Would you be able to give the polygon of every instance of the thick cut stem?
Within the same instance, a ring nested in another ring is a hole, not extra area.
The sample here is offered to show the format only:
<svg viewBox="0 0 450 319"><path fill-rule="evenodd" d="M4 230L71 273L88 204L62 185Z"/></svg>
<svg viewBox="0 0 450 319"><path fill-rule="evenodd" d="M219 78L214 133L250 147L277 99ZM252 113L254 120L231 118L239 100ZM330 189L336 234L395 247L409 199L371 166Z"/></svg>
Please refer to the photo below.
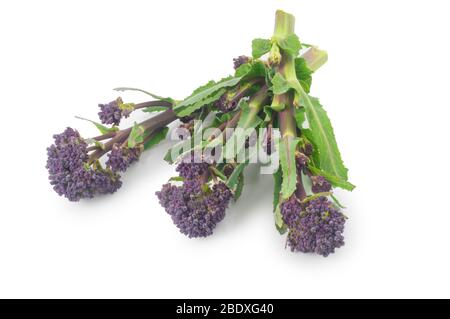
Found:
<svg viewBox="0 0 450 319"><path fill-rule="evenodd" d="M291 34L292 33L294 33L295 23L295 17L292 15L281 10L277 10L276 12L275 25L274 33L274 37L279 38L284 38Z"/></svg>

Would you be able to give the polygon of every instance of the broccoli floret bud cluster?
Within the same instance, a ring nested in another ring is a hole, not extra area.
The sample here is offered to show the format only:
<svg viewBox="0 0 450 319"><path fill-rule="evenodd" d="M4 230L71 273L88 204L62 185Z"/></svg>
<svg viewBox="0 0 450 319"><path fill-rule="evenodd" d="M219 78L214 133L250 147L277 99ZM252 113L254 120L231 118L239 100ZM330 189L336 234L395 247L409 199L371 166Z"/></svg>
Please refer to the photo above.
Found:
<svg viewBox="0 0 450 319"><path fill-rule="evenodd" d="M96 194L103 194L114 193L121 185L120 176L107 169L103 169L99 166L90 166L88 163L89 158L87 150L87 145L78 132L71 128L67 128L63 133L54 135L54 143L47 150L48 159L46 167L49 173L49 180L54 189L60 196L64 196L71 201L77 201L83 198L91 198Z"/></svg>
<svg viewBox="0 0 450 319"><path fill-rule="evenodd" d="M344 239L343 234L346 217L325 197L321 197L308 201L304 206L294 198L289 200L282 204L281 211L283 220L289 229L287 243L291 250L307 253L316 253L325 256L335 252L335 249L344 245Z"/></svg>

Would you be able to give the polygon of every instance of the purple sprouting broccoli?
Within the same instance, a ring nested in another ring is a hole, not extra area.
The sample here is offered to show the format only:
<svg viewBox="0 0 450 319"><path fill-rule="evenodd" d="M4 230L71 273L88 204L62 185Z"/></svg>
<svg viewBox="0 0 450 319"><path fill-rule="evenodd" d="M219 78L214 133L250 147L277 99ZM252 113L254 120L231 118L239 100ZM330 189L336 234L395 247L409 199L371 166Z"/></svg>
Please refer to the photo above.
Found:
<svg viewBox="0 0 450 319"><path fill-rule="evenodd" d="M100 119L103 124L108 124L119 125L122 118L127 118L134 109L125 107L123 106L128 106L128 104L124 104L120 97L115 100L106 104L99 104L100 110L98 114Z"/></svg>
<svg viewBox="0 0 450 319"><path fill-rule="evenodd" d="M312 187L311 189L313 193L329 192L330 191L332 187L330 183L322 176L318 175L319 176L311 176Z"/></svg>
<svg viewBox="0 0 450 319"><path fill-rule="evenodd" d="M325 256L335 252L335 249L344 245L344 239L343 235L346 218L326 197L320 197L311 200L303 205L295 199L295 201L289 200L282 204L281 209L281 213L288 228L288 236L287 243L292 251L297 251L307 253L316 253Z"/></svg>
<svg viewBox="0 0 450 319"><path fill-rule="evenodd" d="M214 104L214 106L223 113L227 113L233 111L236 107L239 101L240 100L238 100L234 98L230 98L228 94L226 93L225 92Z"/></svg>
<svg viewBox="0 0 450 319"><path fill-rule="evenodd" d="M243 55L242 55L235 58L233 60L234 67L235 71L237 69L242 65L251 61L251 58L247 56Z"/></svg>
<svg viewBox="0 0 450 319"><path fill-rule="evenodd" d="M298 173L302 172L306 170L309 159L308 158L306 155L300 152L296 152L295 157L296 161L296 165L297 171Z"/></svg>
<svg viewBox="0 0 450 319"><path fill-rule="evenodd" d="M123 130L109 129L102 135L84 140L77 131L68 127L63 133L54 135L54 143L47 150L47 162L46 167L48 171L50 183L58 194L67 198L71 201L77 201L84 198L91 198L98 194L112 194L122 186L119 173L124 171L134 162L138 159L144 147L144 144L158 134L159 130L177 118L173 111L169 109L139 124L141 130L132 134L134 126ZM103 155L108 155L105 168L101 165L100 160ZM135 146L130 148L126 146L132 137Z"/></svg>
<svg viewBox="0 0 450 319"><path fill-rule="evenodd" d="M136 147L130 148L124 145L116 144L113 145L111 152L108 155L108 159L106 162L106 166L110 168L113 172L125 172L132 163L137 162L143 150L142 144Z"/></svg>
<svg viewBox="0 0 450 319"><path fill-rule="evenodd" d="M298 221L299 220L302 209L301 203L299 201L295 196L291 196L291 198L290 198L284 202L283 203L281 207L281 212L283 219L284 223L289 227L294 227L295 225Z"/></svg>
<svg viewBox="0 0 450 319"><path fill-rule="evenodd" d="M210 236L216 226L225 216L225 211L232 197L232 193L224 183L220 182L216 184L210 189L206 189L205 185L199 180L189 180L184 182L182 186L176 186L169 184L165 184L160 191L156 193L161 205L171 217L175 225L179 228L180 232L191 238Z"/></svg>
<svg viewBox="0 0 450 319"><path fill-rule="evenodd" d="M225 183L212 179L212 188L208 182L210 176L209 163L203 161L199 163L195 163L196 156L192 154L184 158L184 160L178 165L176 169L183 181L182 186L176 186L169 184L164 184L160 192L155 192L161 205L172 218L175 225L179 228L180 232L190 237L205 237L211 235L215 227L225 216L225 211L232 197L232 193Z"/></svg>
<svg viewBox="0 0 450 319"><path fill-rule="evenodd" d="M71 201L77 201L83 198L91 198L96 194L103 194L114 193L121 185L120 176L109 170L96 165L90 165L86 142L81 137L77 131L71 128L67 128L63 133L54 135L55 142L47 150L48 158L46 168L48 169L50 182L54 189L59 195L64 196Z"/></svg>
<svg viewBox="0 0 450 319"><path fill-rule="evenodd" d="M304 154L309 157L310 156L312 156L314 149L313 150L313 145L311 143L307 142L304 146L302 151L303 151Z"/></svg>
<svg viewBox="0 0 450 319"><path fill-rule="evenodd" d="M176 170L179 174L179 175L185 179L189 179L190 180L198 178L203 175L208 171L209 164L204 161L198 162L195 161L196 157L192 155L186 157L180 162L176 168Z"/></svg>
<svg viewBox="0 0 450 319"><path fill-rule="evenodd" d="M217 109L223 113L227 113L235 110L239 103L241 99L249 95L254 90L253 85L262 83L260 79L255 79L257 80L252 80L244 84L238 86L224 93L214 104Z"/></svg>

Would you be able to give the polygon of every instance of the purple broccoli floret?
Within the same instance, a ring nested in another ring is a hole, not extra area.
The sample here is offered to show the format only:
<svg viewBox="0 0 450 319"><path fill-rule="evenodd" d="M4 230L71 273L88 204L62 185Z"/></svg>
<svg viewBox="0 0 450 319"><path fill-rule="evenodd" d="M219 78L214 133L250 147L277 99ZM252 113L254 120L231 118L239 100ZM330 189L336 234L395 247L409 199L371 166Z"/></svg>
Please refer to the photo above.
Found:
<svg viewBox="0 0 450 319"><path fill-rule="evenodd" d="M320 197L306 203L304 209L301 209L301 205L290 201L285 202L282 206L281 211L284 220L289 230L287 243L292 251L297 251L307 253L317 253L325 257L332 253L338 248L344 245L344 239L343 234L346 217L325 197Z"/></svg>
<svg viewBox="0 0 450 319"><path fill-rule="evenodd" d="M238 57L233 59L234 69L237 69L242 65L249 62L251 59L251 58L247 56L242 55Z"/></svg>
<svg viewBox="0 0 450 319"><path fill-rule="evenodd" d="M322 176L311 176L312 187L311 189L313 193L329 192L330 191L332 187L330 183Z"/></svg>
<svg viewBox="0 0 450 319"><path fill-rule="evenodd" d="M114 144L111 151L108 155L108 159L106 162L107 167L109 167L112 171L117 172L125 172L132 163L136 162L139 158L142 152L142 147L139 146L132 148L118 144Z"/></svg>
<svg viewBox="0 0 450 319"><path fill-rule="evenodd" d="M120 121L121 121L122 117L126 118L131 114L131 110L120 109L120 105L124 103L120 97L115 100L109 103L105 104L98 104L101 110L98 114L100 119L103 124L110 124L119 125Z"/></svg>
<svg viewBox="0 0 450 319"><path fill-rule="evenodd" d="M226 209L232 196L231 192L226 185L220 182L214 185L211 190L205 190L200 181L197 180L185 181L182 186L176 186L169 184L164 184L160 192L155 192L161 205L172 218L175 225L179 228L180 232L191 238L208 236L212 234L215 227L224 218Z"/></svg>
<svg viewBox="0 0 450 319"><path fill-rule="evenodd" d="M71 128L67 128L63 133L54 135L55 143L46 149L48 157L46 167L49 173L49 180L54 189L60 196L64 196L71 201L77 201L83 198L91 198L96 194L105 194L115 192L121 185L120 176L108 170L104 170L100 168L94 168L88 165L87 145L78 132Z"/></svg>
<svg viewBox="0 0 450 319"><path fill-rule="evenodd" d="M206 173L208 170L209 164L204 161L197 163L195 161L195 157L192 155L185 158L180 162L176 168L176 170L179 174L179 175L185 179L191 180L194 179L198 178Z"/></svg>
<svg viewBox="0 0 450 319"><path fill-rule="evenodd" d="M304 154L300 152L296 152L295 156L297 172L299 173L303 171L307 168L308 161L309 161L308 157Z"/></svg>

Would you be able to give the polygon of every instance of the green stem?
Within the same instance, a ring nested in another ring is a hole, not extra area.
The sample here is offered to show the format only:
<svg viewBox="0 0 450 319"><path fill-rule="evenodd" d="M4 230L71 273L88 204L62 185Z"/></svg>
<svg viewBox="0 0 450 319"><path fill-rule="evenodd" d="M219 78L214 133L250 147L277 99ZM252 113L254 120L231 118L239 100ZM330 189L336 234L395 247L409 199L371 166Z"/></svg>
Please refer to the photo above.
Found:
<svg viewBox="0 0 450 319"><path fill-rule="evenodd" d="M177 119L177 117L171 108L165 111L142 122L138 124L143 127L147 131L152 131L163 127L167 125ZM123 143L127 140L132 128L128 128L118 132L105 144L103 149L98 149L92 153L89 157L89 164L93 163L105 154L111 150L113 145L117 143L119 144Z"/></svg>
<svg viewBox="0 0 450 319"><path fill-rule="evenodd" d="M236 105L237 105L240 100L245 96L249 95L249 93L256 84L260 84L264 83L264 78L258 77L247 82L239 85L236 89L228 93L228 100Z"/></svg>
<svg viewBox="0 0 450 319"><path fill-rule="evenodd" d="M159 101L149 101L136 104L135 104L134 108L135 110L150 107L165 107L169 108L173 106L173 103L172 103L165 101L161 101L157 100Z"/></svg>
<svg viewBox="0 0 450 319"><path fill-rule="evenodd" d="M272 104L275 105L283 105L285 106L283 110L279 112L279 119L282 138L289 136L292 137L296 137L296 125L293 107L293 97L292 92L287 92L280 95L275 95ZM274 38L285 38L294 32L295 24L295 20L294 16L283 11L279 10L276 13L276 17L274 34ZM295 78L296 80L295 65L293 57L281 50L282 58L281 62L278 68L278 70L287 80Z"/></svg>
<svg viewBox="0 0 450 319"><path fill-rule="evenodd" d="M285 108L278 113L280 129L282 137L283 138L290 136L291 137L297 137L296 131L297 132L292 101L293 103L293 97L291 92L288 92L281 95L276 96L277 99L277 103L281 103L285 105Z"/></svg>
<svg viewBox="0 0 450 319"><path fill-rule="evenodd" d="M284 38L294 32L295 24L295 17L292 15L281 10L277 10L276 13L274 36L276 38Z"/></svg>
<svg viewBox="0 0 450 319"><path fill-rule="evenodd" d="M307 51L302 54L303 59L305 60L309 69L315 72L318 69L324 64L325 64L328 58L328 55L326 51L321 50L316 47L310 47Z"/></svg>
<svg viewBox="0 0 450 319"><path fill-rule="evenodd" d="M251 97L248 104L249 106L250 112L245 123L244 122L242 127L244 130L247 129L254 120L257 115L262 109L265 103L268 99L268 88L265 84L256 94Z"/></svg>
<svg viewBox="0 0 450 319"><path fill-rule="evenodd" d="M276 106L285 106L282 110L278 112L279 125L281 133L282 141L286 145L290 145L290 140L297 138L297 127L294 114L294 95L292 90L290 90L285 93L279 95L275 95L271 105ZM276 18L274 35L274 39L278 40L283 39L294 33L295 19L292 15L279 10L276 13ZM280 48L281 56L281 60L277 70L286 80L297 80L295 69L295 62L293 57ZM307 196L303 186L301 172L296 172L297 176L296 185L294 192L297 198L302 200ZM294 166L288 174L294 173L296 169ZM290 196L293 194L287 194Z"/></svg>

